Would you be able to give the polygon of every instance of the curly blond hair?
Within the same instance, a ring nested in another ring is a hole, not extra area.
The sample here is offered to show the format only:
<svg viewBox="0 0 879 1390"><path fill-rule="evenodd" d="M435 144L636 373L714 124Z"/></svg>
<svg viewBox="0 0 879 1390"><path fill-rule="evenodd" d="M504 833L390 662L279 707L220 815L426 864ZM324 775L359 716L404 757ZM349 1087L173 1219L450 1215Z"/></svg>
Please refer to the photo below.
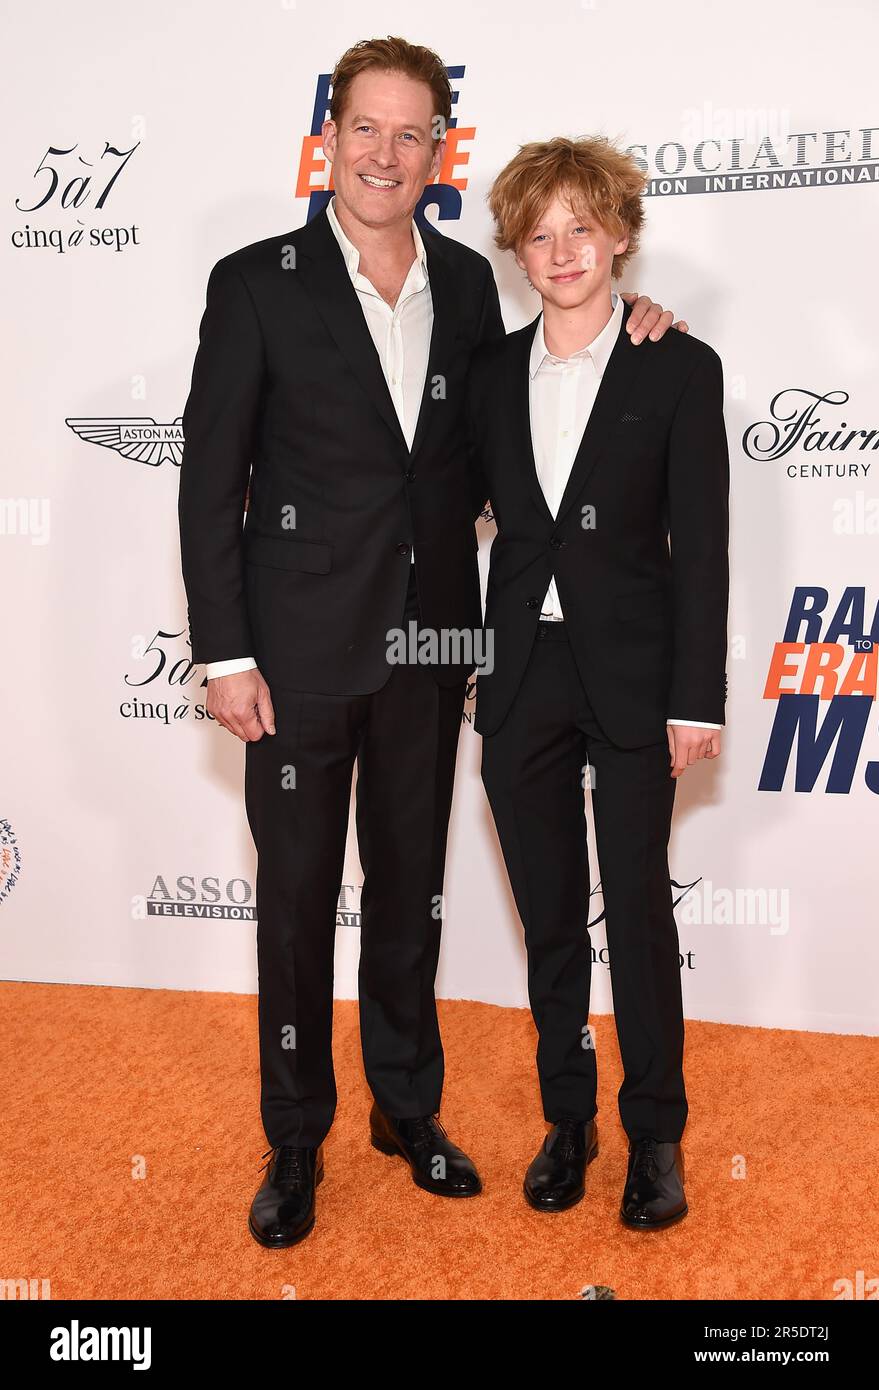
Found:
<svg viewBox="0 0 879 1390"><path fill-rule="evenodd" d="M619 238L629 235L628 249L613 258L612 277L618 279L627 261L636 254L645 217L642 196L647 177L639 170L635 160L604 137L591 137L574 140L558 136L548 141L525 144L497 176L487 198L496 229L494 239L499 249L518 251L557 194L570 204L578 215L589 214L603 229Z"/></svg>

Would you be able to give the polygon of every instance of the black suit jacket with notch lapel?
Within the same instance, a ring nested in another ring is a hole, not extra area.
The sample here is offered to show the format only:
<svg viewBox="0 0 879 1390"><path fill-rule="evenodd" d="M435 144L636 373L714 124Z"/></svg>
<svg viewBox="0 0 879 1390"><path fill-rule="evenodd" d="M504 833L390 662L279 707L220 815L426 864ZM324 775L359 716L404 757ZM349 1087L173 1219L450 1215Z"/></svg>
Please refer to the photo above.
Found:
<svg viewBox="0 0 879 1390"><path fill-rule="evenodd" d="M491 550L485 623L494 633L493 671L478 678L475 728L488 736L501 727L525 672L550 577L554 576L576 664L598 722L612 742L626 748L663 740L668 717L723 724L726 689L729 458L723 416L722 366L714 350L691 335L669 330L659 342L633 345L625 327L631 307L625 306L620 332L607 365L555 520L547 506L536 471L530 428L529 357L538 320L477 352L471 371L469 405L478 491L490 498L498 529ZM583 524L588 506L595 507L594 530Z"/></svg>
<svg viewBox="0 0 879 1390"><path fill-rule="evenodd" d="M190 390L183 415L184 442L178 512L193 659L204 663L253 655L270 686L333 694L367 694L379 689L389 677L386 634L401 624L414 544L422 624L433 629L479 629L481 615L466 417L466 380L475 347L505 334L490 262L469 248L422 225L434 318L427 377L410 455L364 315L325 210L302 228L243 248L219 260L210 274ZM432 668L442 685L462 680L472 667L448 665ZM249 478L251 501L242 527Z"/></svg>

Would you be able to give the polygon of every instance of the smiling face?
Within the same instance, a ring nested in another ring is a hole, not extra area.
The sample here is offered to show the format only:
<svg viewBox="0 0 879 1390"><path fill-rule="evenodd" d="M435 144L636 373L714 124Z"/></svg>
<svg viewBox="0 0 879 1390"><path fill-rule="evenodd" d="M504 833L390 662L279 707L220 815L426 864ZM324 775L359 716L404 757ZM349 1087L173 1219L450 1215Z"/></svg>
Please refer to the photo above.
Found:
<svg viewBox="0 0 879 1390"><path fill-rule="evenodd" d="M400 73L369 69L358 74L352 82L343 113L338 122L327 120L322 127L323 150L332 163L336 200L358 221L370 227L392 226L397 221L409 221L425 187L438 173L446 142L434 143L433 95L428 85Z"/></svg>
<svg viewBox="0 0 879 1390"><path fill-rule="evenodd" d="M578 308L598 296L610 293L614 255L624 253L629 239L607 231L591 216L577 216L566 197L557 193L520 247L515 260L544 300L566 309Z"/></svg>

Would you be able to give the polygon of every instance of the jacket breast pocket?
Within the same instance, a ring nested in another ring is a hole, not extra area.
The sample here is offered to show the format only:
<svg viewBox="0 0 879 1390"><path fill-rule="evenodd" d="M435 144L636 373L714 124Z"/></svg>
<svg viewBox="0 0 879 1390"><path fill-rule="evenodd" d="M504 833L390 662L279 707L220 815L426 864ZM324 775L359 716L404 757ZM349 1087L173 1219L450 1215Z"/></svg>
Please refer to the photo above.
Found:
<svg viewBox="0 0 879 1390"><path fill-rule="evenodd" d="M257 535L245 538L244 553L247 563L279 569L320 574L329 573L332 563L332 547L327 543L310 541L297 538L281 538Z"/></svg>
<svg viewBox="0 0 879 1390"><path fill-rule="evenodd" d="M646 415L642 417L621 417L612 428L610 436L613 448L619 452L630 449L634 452L652 451L664 447L667 431L666 424L654 415Z"/></svg>

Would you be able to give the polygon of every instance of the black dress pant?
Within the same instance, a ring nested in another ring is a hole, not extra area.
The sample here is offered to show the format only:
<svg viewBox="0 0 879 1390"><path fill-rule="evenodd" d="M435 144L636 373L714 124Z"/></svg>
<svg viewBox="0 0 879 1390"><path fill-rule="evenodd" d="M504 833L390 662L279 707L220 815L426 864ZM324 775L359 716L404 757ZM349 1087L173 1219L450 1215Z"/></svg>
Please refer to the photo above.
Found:
<svg viewBox="0 0 879 1390"><path fill-rule="evenodd" d="M630 750L611 745L595 719L562 624L541 623L518 696L500 729L483 739L482 774L525 935L530 1003L538 1032L537 1065L545 1118L552 1124L565 1117L588 1120L596 1114L596 1060L587 1029L592 953L587 923L590 886L584 801L585 769L589 764L616 1025L625 1076L618 1097L621 1120L628 1137L678 1142L688 1113L682 1069L684 1036L678 936L673 914L667 848L675 791L666 741Z"/></svg>
<svg viewBox="0 0 879 1390"><path fill-rule="evenodd" d="M332 1057L333 964L337 902L342 879L353 770L357 763L356 826L363 874L359 1000L361 1043L367 1079L378 1105L390 1116L411 1118L439 1112L444 1068L434 993L441 929L445 850L465 686L440 687L428 665L396 665L383 688L366 696L328 695L272 690L277 734L246 744L246 810L258 853L256 892L262 1122L270 1145L318 1146L329 1132L337 1099ZM404 619L417 613L413 574Z"/></svg>

